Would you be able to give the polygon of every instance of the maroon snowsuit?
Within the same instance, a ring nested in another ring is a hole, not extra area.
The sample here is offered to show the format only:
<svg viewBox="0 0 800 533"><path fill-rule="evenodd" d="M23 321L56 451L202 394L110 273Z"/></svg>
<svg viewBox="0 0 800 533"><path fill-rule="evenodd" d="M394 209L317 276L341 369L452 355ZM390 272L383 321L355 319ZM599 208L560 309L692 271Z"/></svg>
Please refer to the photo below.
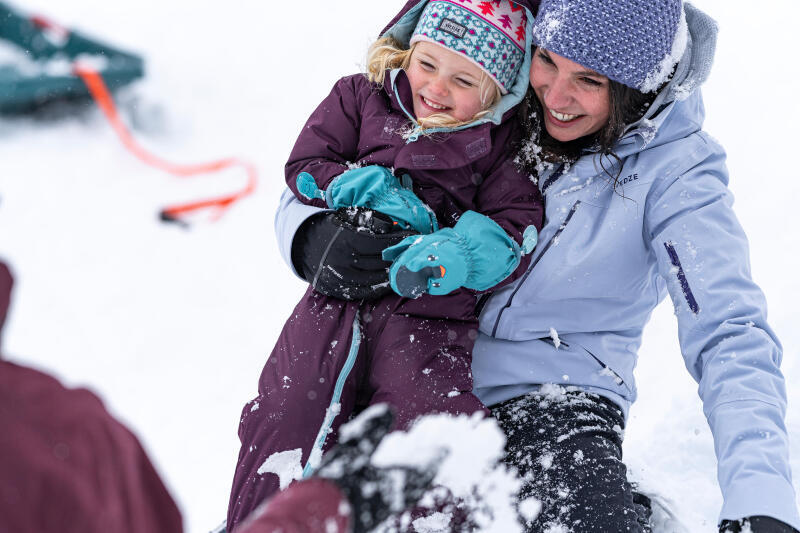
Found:
<svg viewBox="0 0 800 533"><path fill-rule="evenodd" d="M84 533L181 533L183 524L179 511L135 436L109 414L96 396L86 389L67 389L54 378L35 370L0 360L0 532L31 533L79 532ZM8 305L12 279L6 267L0 261L0 332Z"/></svg>
<svg viewBox="0 0 800 533"><path fill-rule="evenodd" d="M328 297L309 288L289 319L262 372L257 397L244 406L239 429L241 444L228 511L228 526L232 528L279 488L279 477L260 468L273 453L302 449L302 464L306 464L319 433L327 448L336 442L337 428L362 406L385 401L396 409L398 427L405 428L420 415L437 412L468 414L487 410L472 393L471 351L478 334L475 291L461 289L444 296L425 295L414 300L391 295L369 302L349 302ZM415 194L434 210L441 227L452 227L464 211L472 210L490 217L520 244L524 230L530 225L541 228L543 209L539 188L513 164L513 149L521 131L510 110L500 125L486 123L455 132L437 134L407 143L399 131L411 124L403 109L412 109L411 89L404 71L398 74L394 88L387 73L386 89L369 82L363 73L342 78L307 121L286 164L287 184L301 201L326 208L322 200L309 200L297 192L295 178L303 171L310 173L322 190L351 163L392 167L396 175L410 174ZM340 409L326 437L321 429L331 408ZM526 258L504 284L524 273L529 262ZM345 367L351 350L357 350L356 362L348 374ZM335 395L335 384L345 377L340 397Z"/></svg>

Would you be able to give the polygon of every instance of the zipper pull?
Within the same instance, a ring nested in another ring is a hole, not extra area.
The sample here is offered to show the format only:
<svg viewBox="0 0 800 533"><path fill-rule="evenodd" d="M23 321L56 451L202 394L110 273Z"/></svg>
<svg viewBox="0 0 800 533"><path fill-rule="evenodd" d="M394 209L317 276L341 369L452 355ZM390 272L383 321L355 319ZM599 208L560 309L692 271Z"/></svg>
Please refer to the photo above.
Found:
<svg viewBox="0 0 800 533"><path fill-rule="evenodd" d="M422 131L422 127L418 125L410 132L407 138L406 143L407 144L409 144L418 140L420 135Z"/></svg>

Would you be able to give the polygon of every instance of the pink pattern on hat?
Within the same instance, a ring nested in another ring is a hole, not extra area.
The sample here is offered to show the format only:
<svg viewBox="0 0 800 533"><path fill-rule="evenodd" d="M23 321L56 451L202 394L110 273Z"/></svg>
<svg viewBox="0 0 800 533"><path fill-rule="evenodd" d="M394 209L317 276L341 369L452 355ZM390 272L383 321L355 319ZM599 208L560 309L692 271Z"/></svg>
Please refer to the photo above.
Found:
<svg viewBox="0 0 800 533"><path fill-rule="evenodd" d="M488 22L504 33L513 42L523 50L525 46L527 17L524 7L509 0L496 0L482 1L474 8L463 4L467 3L472 4L472 0L441 0L456 5L460 5L482 19Z"/></svg>

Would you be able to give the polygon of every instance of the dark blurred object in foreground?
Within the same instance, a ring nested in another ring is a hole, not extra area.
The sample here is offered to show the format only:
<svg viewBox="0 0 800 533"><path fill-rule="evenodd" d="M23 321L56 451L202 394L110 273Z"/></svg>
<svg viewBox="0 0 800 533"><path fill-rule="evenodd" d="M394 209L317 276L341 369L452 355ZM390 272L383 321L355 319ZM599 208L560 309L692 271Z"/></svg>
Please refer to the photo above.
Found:
<svg viewBox="0 0 800 533"><path fill-rule="evenodd" d="M0 500L0 531L19 533L179 533L183 530L180 513L136 437L108 413L99 399L87 389L67 389L54 378L36 370L0 360ZM0 333L9 306L12 278L7 267L0 261Z"/></svg>

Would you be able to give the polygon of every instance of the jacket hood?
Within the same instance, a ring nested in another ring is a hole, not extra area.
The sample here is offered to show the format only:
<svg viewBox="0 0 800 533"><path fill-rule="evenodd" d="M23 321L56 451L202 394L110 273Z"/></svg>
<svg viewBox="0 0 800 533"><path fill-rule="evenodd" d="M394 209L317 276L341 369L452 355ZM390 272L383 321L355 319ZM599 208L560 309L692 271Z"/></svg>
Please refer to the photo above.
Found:
<svg viewBox="0 0 800 533"><path fill-rule="evenodd" d="M487 122L501 123L505 114L521 102L527 92L529 81L529 75L531 56L534 15L539 4L539 0L521 0L515 2L525 7L528 21L526 31L526 54L522 65L512 88L501 100L492 113L486 117L477 121L469 126ZM402 44L407 45L422 13L429 0L409 0L381 33L380 37L393 37ZM394 81L396 75L391 78Z"/></svg>
<svg viewBox="0 0 800 533"><path fill-rule="evenodd" d="M2 332L10 302L11 291L13 284L13 278L8 268L4 263L0 262L0 353L2 353Z"/></svg>

